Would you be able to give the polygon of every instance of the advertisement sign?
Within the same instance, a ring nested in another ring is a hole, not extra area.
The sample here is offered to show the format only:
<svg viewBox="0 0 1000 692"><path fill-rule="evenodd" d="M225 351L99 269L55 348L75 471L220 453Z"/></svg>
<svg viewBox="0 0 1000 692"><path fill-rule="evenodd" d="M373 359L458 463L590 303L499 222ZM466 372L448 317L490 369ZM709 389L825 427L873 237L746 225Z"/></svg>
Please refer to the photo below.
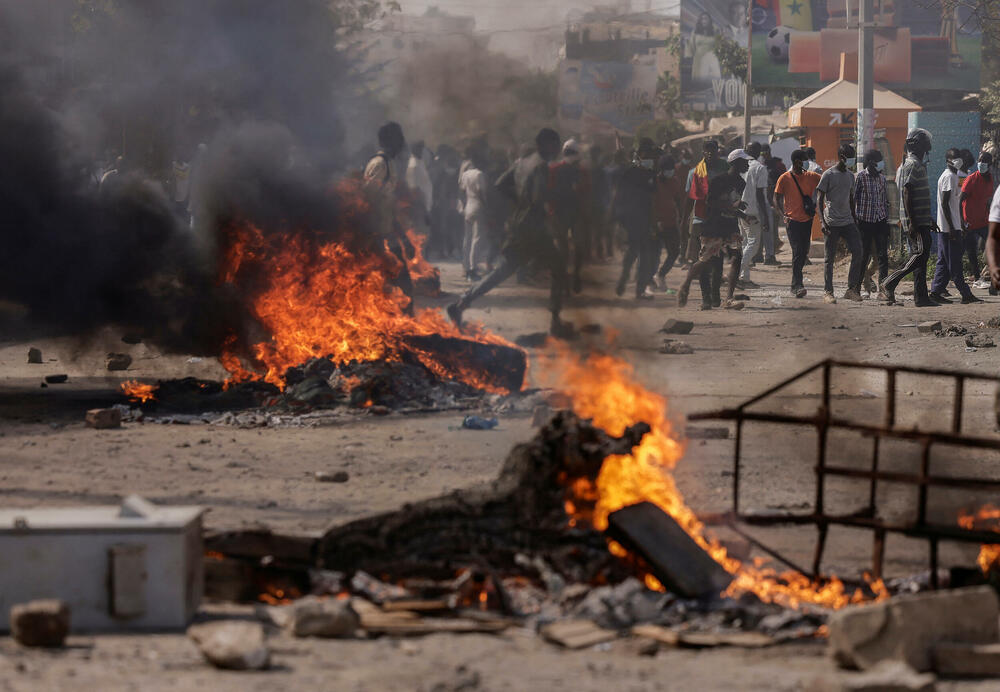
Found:
<svg viewBox="0 0 1000 692"><path fill-rule="evenodd" d="M653 119L657 78L657 70L654 56L641 56L630 62L607 62L584 60L564 60L560 67L559 96L559 112L560 126L563 130L584 135L623 133L632 134L643 123Z"/></svg>
<svg viewBox="0 0 1000 692"><path fill-rule="evenodd" d="M876 26L874 40L874 77L876 82L892 90L902 89L975 91L980 88L981 32L965 8L949 11L918 0L875 0L873 18ZM858 53L858 0L755 0L752 14L754 83L762 87L819 88L839 78L840 53Z"/></svg>
<svg viewBox="0 0 1000 692"><path fill-rule="evenodd" d="M858 53L858 0L755 0L751 14L754 106L759 108L784 105L780 89L818 89L839 78L841 53ZM964 7L950 13L919 0L875 0L873 19L877 26L874 39L876 82L890 89L977 91L980 87L981 31ZM690 109L725 110L743 108L744 81L728 70L726 56L736 49L745 50L747 43L747 3L742 0L681 0L682 63L681 68L682 99Z"/></svg>

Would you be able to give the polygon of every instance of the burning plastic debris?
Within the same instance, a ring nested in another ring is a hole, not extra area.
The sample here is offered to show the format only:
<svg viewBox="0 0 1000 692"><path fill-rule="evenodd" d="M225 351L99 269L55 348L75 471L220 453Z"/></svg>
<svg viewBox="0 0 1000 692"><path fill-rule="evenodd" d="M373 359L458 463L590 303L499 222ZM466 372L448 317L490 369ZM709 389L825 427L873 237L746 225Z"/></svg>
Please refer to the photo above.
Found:
<svg viewBox="0 0 1000 692"><path fill-rule="evenodd" d="M667 414L667 402L663 397L646 389L634 378L631 366L623 360L607 354L592 354L582 357L553 342L542 375L547 384L565 392L570 398L573 411L613 435L621 435L628 426L644 420L652 428L631 455L610 457L605 461L595 484L579 478L569 488L571 496L566 505L571 523L588 522L601 531L606 529L610 512L644 501L652 502L672 516L697 543L735 577L725 595L736 597L749 591L762 600L795 608L807 603L834 609L869 598L862 590L849 591L840 580L833 578L824 583L817 583L796 572L781 572L759 564L748 564L731 557L715 538L706 535L704 526L686 504L670 472L683 457L684 445L675 436ZM890 595L881 580L874 580L869 585L878 601ZM613 543L609 546L613 554L623 556L626 552L622 546ZM645 575L646 584L652 588L660 585L652 575Z"/></svg>
<svg viewBox="0 0 1000 692"><path fill-rule="evenodd" d="M121 384L121 391L132 401L140 403L145 403L155 399L156 385L143 383L136 380L130 380Z"/></svg>
<svg viewBox="0 0 1000 692"><path fill-rule="evenodd" d="M261 379L284 388L283 373L314 358L327 356L337 365L353 361L400 360L404 351L415 356L424 366L441 377L454 379L481 389L505 392L478 369L443 360L431 352L405 342L409 339L438 336L514 348L507 340L474 326L460 331L437 310L425 309L409 316L407 296L390 282L400 269L393 255L350 246L359 232L356 227L367 206L353 186L345 183L337 187L337 194L347 199L342 208L354 210L343 218L345 228L337 229L336 238L326 231L294 230L269 235L249 224L231 226L221 261L219 282L236 285L247 298L250 315L270 334L269 340L243 344L235 334L229 340L220 359L234 382ZM429 268L417 245L410 267L423 272ZM240 355L251 354L255 364L246 365Z"/></svg>
<svg viewBox="0 0 1000 692"><path fill-rule="evenodd" d="M959 514L958 523L964 529L972 529L990 527L1000 533L1000 508L988 503L974 512L963 512ZM996 568L1000 562L1000 544L983 544L980 549L977 563L981 570L985 574Z"/></svg>

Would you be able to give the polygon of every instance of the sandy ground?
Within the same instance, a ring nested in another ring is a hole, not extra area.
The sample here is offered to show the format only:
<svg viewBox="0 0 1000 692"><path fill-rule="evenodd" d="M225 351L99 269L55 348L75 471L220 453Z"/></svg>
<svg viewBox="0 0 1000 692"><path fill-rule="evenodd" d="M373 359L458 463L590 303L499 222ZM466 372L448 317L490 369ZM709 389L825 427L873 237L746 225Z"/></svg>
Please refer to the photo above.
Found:
<svg viewBox="0 0 1000 692"><path fill-rule="evenodd" d="M503 416L499 429L485 433L458 429L461 415L358 417L336 425L309 429L240 429L228 426L129 424L116 431L90 431L81 424L85 408L117 401L117 378L102 370L107 351L129 352L135 360L127 378L222 375L217 362L160 353L147 345L127 346L112 329L84 340L38 336L0 342L0 500L8 508L114 502L132 491L158 502L205 505L210 528L268 525L280 531L304 533L493 477L512 445L533 435L527 417ZM276 671L255 675L222 674L202 666L193 647L180 635L76 637L64 653L23 651L9 641L0 642L0 689L190 689L211 684L215 689L479 690L642 690L811 689L835 673L820 644L787 646L762 651L665 651L652 658L639 658L622 643L580 653L561 652L523 631L499 636L437 636L411 642L325 642L276 639ZM918 334L913 324L928 319L973 328L999 313L1000 299L987 297L984 305L924 308L822 302L822 260L806 270L810 296L798 301L787 294L789 268L759 268L752 276L759 283L746 310L699 312L696 287L689 307L679 311L672 296L642 303L613 296L614 264L589 267L583 294L570 301L564 317L617 331L616 348L648 387L668 397L671 420L683 431L687 414L734 405L823 358L955 368L995 374L997 348L968 352L962 338ZM788 512L806 507L814 492L815 432L752 425L746 429L742 508ZM732 502L731 440L690 440L675 475L690 505L701 513L724 512ZM484 299L466 314L509 338L547 328L546 287L509 284ZM899 421L945 430L951 425L951 387L941 379L900 377ZM880 418L885 383L872 375L840 373L834 378L834 411L863 421ZM870 537L861 531L832 533L823 569L853 577L869 566ZM992 387L969 385L965 397L964 428L982 435L995 435ZM910 574L926 568L926 547L920 542L889 539L888 576ZM773 410L809 414L818 407L819 377L760 405ZM659 355L660 325L671 316L695 321L695 332L681 338L696 350L692 355ZM943 451L933 461L950 472L999 475L996 456ZM761 537L805 564L812 553L812 529L760 531ZM855 510L867 497L867 488L845 481L827 487L827 504ZM845 436L831 441L839 462L862 465L871 442ZM952 493L931 497L931 511L944 521L960 507L985 499ZM904 515L914 507L914 492L883 488L884 513ZM911 468L919 451L902 445L887 454L886 468ZM452 294L465 288L457 264L442 265L444 289ZM972 564L974 547L942 549L943 563ZM346 470L351 478L346 484L317 483L315 471ZM462 664L479 674L478 687L460 687ZM68 373L68 384L39 387L43 374ZM25 364L28 346L42 348L45 364ZM537 374L546 355L532 351L533 373ZM681 277L676 270L668 279L675 288Z"/></svg>

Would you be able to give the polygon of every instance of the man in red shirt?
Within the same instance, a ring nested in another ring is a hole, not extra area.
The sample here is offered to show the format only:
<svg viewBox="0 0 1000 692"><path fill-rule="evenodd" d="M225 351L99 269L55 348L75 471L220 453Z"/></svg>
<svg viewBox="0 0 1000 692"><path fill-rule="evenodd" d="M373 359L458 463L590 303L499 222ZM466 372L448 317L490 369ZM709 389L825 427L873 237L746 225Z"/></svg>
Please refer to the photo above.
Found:
<svg viewBox="0 0 1000 692"><path fill-rule="evenodd" d="M979 253L984 248L989 226L988 217L994 189L994 184L990 171L993 161L992 155L988 152L983 152L979 158L978 170L965 178L961 193L961 207L962 217L968 229L964 241L964 248L976 279L980 277ZM987 281L975 286L977 288L989 288Z"/></svg>

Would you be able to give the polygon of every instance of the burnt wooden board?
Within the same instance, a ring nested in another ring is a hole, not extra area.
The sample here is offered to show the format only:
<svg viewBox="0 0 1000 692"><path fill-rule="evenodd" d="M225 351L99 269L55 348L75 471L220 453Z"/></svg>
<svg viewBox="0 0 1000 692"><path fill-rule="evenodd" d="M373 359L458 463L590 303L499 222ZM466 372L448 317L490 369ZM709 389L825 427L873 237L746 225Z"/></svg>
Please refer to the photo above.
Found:
<svg viewBox="0 0 1000 692"><path fill-rule="evenodd" d="M474 372L493 386L512 391L521 391L527 367L527 358L525 352L516 347L499 344L488 344L466 339L430 334L432 335L413 335L404 337L405 344L421 354L432 359L452 371L467 371Z"/></svg>
<svg viewBox="0 0 1000 692"><path fill-rule="evenodd" d="M608 535L644 559L653 573L667 589L680 596L690 598L705 598L715 596L722 592L732 581L731 575L705 552L680 526L671 516L650 502L642 502L614 512L609 517Z"/></svg>

